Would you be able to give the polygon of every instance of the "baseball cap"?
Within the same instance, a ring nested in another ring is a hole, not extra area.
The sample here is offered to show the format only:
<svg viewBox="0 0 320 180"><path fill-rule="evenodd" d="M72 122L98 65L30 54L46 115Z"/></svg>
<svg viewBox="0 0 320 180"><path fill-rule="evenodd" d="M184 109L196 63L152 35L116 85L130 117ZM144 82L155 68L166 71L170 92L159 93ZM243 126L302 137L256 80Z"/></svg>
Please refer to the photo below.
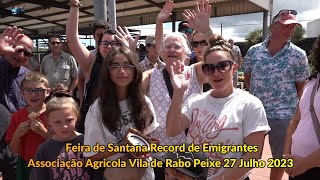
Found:
<svg viewBox="0 0 320 180"><path fill-rule="evenodd" d="M182 21L178 24L178 30L180 33L183 29L187 29L190 27L185 26L184 23L188 23L188 21L184 20Z"/></svg>
<svg viewBox="0 0 320 180"><path fill-rule="evenodd" d="M291 10L283 9L285 10L280 10L274 17L272 21L272 25L273 24L277 22L279 22L286 25L289 24L295 24L301 26L301 25L296 19L297 11L295 10Z"/></svg>
<svg viewBox="0 0 320 180"><path fill-rule="evenodd" d="M165 163L166 161L166 159L170 159L173 161L178 161L179 159L185 162L188 161L190 161L192 165L195 159L200 159L200 161L205 161L207 158L205 153L201 152L170 152L162 156L155 156L156 159L160 160ZM175 169L182 173L194 178L199 178L205 180L206 180L208 172L208 168L201 167L200 165L195 166L191 165L190 167L178 167L173 169Z"/></svg>
<svg viewBox="0 0 320 180"><path fill-rule="evenodd" d="M150 45L155 44L155 36L154 35L150 35L146 37L145 42L146 45Z"/></svg>

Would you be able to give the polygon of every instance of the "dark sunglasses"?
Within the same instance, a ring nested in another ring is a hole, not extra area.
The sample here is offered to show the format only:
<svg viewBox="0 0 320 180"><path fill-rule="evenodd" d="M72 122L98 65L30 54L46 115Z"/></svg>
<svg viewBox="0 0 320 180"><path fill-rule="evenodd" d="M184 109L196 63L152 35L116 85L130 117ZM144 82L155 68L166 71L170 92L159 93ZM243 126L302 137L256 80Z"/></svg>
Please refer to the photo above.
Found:
<svg viewBox="0 0 320 180"><path fill-rule="evenodd" d="M29 57L33 56L33 53L27 50L24 49L20 49L15 52L19 53L22 53L23 51L24 56Z"/></svg>
<svg viewBox="0 0 320 180"><path fill-rule="evenodd" d="M233 61L229 60L224 60L226 61L222 61L216 64L217 65L211 64L203 64L202 66L202 70L205 75L210 75L214 73L216 68L219 72L224 73L229 72L231 70L231 66L233 63Z"/></svg>
<svg viewBox="0 0 320 180"><path fill-rule="evenodd" d="M32 89L30 88L25 88L27 89L22 89L22 92L27 95L31 95L33 92L37 95L40 95L47 91L47 89L39 88Z"/></svg>
<svg viewBox="0 0 320 180"><path fill-rule="evenodd" d="M101 41L100 43L101 47L106 48L110 45L112 48L113 48L121 46L121 43L117 41L110 41L112 42L105 41Z"/></svg>
<svg viewBox="0 0 320 180"><path fill-rule="evenodd" d="M208 44L206 40L201 40L203 41L192 41L191 44L193 47L198 47L199 45L202 46L207 46Z"/></svg>
<svg viewBox="0 0 320 180"><path fill-rule="evenodd" d="M60 45L62 43L60 42L50 42L51 45Z"/></svg>
<svg viewBox="0 0 320 180"><path fill-rule="evenodd" d="M187 34L188 32L190 34L194 31L190 28L185 29L181 30L181 33Z"/></svg>

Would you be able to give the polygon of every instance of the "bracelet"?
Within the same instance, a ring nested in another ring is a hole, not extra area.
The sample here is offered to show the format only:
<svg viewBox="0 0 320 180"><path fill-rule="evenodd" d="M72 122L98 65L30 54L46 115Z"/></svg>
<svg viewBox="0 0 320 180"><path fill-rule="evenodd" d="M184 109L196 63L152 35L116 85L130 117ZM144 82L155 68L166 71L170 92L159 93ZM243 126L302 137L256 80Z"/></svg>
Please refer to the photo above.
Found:
<svg viewBox="0 0 320 180"><path fill-rule="evenodd" d="M212 35L213 33L212 29L211 28L206 32L202 34L206 37L207 37Z"/></svg>
<svg viewBox="0 0 320 180"><path fill-rule="evenodd" d="M75 4L70 3L70 6L73 7L82 7L82 4L79 2Z"/></svg>

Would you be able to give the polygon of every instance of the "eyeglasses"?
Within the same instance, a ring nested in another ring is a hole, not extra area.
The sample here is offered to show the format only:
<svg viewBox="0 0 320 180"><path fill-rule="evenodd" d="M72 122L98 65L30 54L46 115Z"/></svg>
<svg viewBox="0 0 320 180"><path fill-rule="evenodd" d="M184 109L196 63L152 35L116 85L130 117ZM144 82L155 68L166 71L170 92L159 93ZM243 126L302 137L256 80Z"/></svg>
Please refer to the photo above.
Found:
<svg viewBox="0 0 320 180"><path fill-rule="evenodd" d="M210 75L214 73L216 68L219 72L224 73L229 72L231 70L231 66L233 63L233 62L229 60L224 60L226 61L222 61L216 64L217 65L211 64L203 64L202 66L202 70L205 75Z"/></svg>
<svg viewBox="0 0 320 180"><path fill-rule="evenodd" d="M30 88L25 88L27 89L23 89L22 92L27 95L31 95L33 92L37 95L40 95L47 91L47 89L39 88L32 89Z"/></svg>
<svg viewBox="0 0 320 180"><path fill-rule="evenodd" d="M164 45L164 49L168 51L169 50L173 50L171 49L178 51L182 50L184 48L182 46L175 44L167 44L169 45Z"/></svg>
<svg viewBox="0 0 320 180"><path fill-rule="evenodd" d="M33 56L33 53L25 49L20 49L15 52L20 53L22 53L23 51L24 56L29 57Z"/></svg>
<svg viewBox="0 0 320 180"><path fill-rule="evenodd" d="M201 40L203 41L192 41L191 44L193 47L198 47L199 45L202 46L207 46L208 44L206 40Z"/></svg>
<svg viewBox="0 0 320 180"><path fill-rule="evenodd" d="M50 42L51 45L60 45L62 43L60 42Z"/></svg>
<svg viewBox="0 0 320 180"><path fill-rule="evenodd" d="M110 41L112 42L105 41L101 41L100 43L101 47L106 48L110 45L112 48L113 48L121 46L121 43L117 41Z"/></svg>
<svg viewBox="0 0 320 180"><path fill-rule="evenodd" d="M283 9L285 10L280 10L274 17L272 21L274 23L277 21L275 20L284 15L285 16L291 14L296 16L297 15L297 11L295 10L291 10Z"/></svg>
<svg viewBox="0 0 320 180"><path fill-rule="evenodd" d="M136 67L131 64L126 64L122 65L122 66L118 64L115 64L113 65L108 66L108 67L111 73L112 72L117 72L121 70L121 69L127 72L131 71Z"/></svg>
<svg viewBox="0 0 320 180"><path fill-rule="evenodd" d="M190 34L194 31L190 28L185 29L181 30L181 33L187 34L188 32Z"/></svg>

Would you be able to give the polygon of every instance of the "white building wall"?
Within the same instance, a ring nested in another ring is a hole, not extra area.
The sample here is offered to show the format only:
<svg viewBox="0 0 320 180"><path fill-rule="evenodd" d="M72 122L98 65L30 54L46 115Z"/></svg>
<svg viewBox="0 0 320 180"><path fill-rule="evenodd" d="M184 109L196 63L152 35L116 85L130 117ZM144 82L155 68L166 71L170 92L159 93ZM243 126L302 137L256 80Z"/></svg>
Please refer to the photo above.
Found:
<svg viewBox="0 0 320 180"><path fill-rule="evenodd" d="M306 34L307 38L316 37L320 35L320 19L319 19L312 21L308 23L307 22L307 27Z"/></svg>

